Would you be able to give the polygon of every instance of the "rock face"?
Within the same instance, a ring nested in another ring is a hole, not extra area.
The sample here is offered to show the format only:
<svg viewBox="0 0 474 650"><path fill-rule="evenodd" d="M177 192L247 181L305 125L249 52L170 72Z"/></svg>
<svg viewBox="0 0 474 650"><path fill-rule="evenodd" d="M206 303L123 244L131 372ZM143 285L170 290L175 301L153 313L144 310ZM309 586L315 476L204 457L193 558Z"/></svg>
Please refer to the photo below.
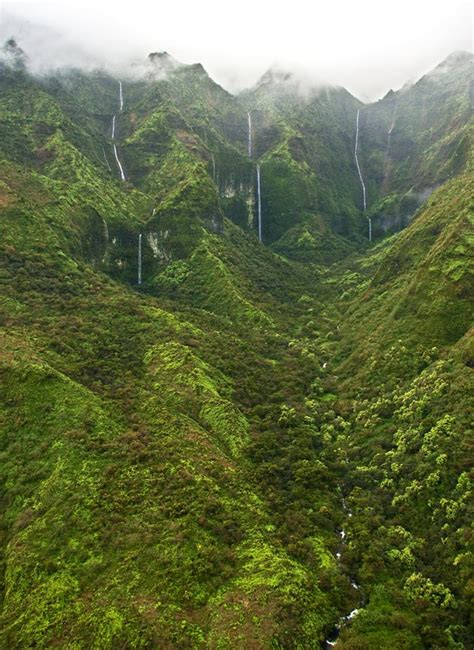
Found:
<svg viewBox="0 0 474 650"><path fill-rule="evenodd" d="M473 362L469 334L472 312L470 261L472 180L467 169L466 56L457 54L418 82L365 107L346 91L273 70L254 88L234 97L213 82L200 65L182 66L166 53L152 53L138 75L119 81L105 73L65 70L37 78L30 75L18 45L9 43L0 59L0 335L2 496L0 514L0 648L320 648L323 642L356 648L469 648L470 510L470 391ZM367 210L362 214L361 185L353 154L359 113L358 159L367 191ZM367 217L372 219L377 246L367 246ZM121 182L114 157L114 144L127 175ZM383 241L384 233L404 229Z"/></svg>

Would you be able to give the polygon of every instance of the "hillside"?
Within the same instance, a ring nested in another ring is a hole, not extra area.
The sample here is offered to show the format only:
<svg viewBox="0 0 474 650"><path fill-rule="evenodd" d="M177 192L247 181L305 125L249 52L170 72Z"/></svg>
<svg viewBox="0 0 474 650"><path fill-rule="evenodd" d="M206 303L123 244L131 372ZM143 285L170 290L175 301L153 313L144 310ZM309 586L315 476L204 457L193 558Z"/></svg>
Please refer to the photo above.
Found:
<svg viewBox="0 0 474 650"><path fill-rule="evenodd" d="M1 581L0 648L306 648L377 649L468 648L472 644L471 421L472 366L472 179L467 152L468 116L465 105L466 55L456 55L417 84L394 94L404 116L394 129L386 179L380 178L380 158L393 96L366 107L340 87L304 86L295 78L270 70L254 88L234 97L214 82L200 65L182 65L166 53L151 53L141 78L69 69L38 78L30 75L24 52L11 40L0 65L1 399ZM369 212L364 215L354 151L357 111L361 111L360 156L368 190ZM385 205L404 205L415 191L424 196L410 204L410 216L385 228ZM372 215L377 242L367 243L367 216ZM262 243L259 239L257 166L260 174ZM442 107L426 124L426 101ZM426 187L438 188L425 200Z"/></svg>

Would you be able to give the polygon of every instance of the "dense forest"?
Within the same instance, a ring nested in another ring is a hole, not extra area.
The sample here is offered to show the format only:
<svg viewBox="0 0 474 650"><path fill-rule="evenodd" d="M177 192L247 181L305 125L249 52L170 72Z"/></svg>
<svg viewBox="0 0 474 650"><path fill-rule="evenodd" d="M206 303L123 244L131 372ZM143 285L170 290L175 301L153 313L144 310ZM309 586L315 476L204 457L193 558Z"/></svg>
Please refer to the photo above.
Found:
<svg viewBox="0 0 474 650"><path fill-rule="evenodd" d="M13 39L4 44L0 67L1 388L0 648L183 648L398 650L471 648L473 644L472 421L472 297L473 189L469 89L472 55L455 52L429 74L372 104L363 104L341 86L303 86L297 76L271 68L253 88L233 96L214 82L201 65L182 65L166 53L152 53L141 78L67 69L37 77L29 73L27 55Z"/></svg>

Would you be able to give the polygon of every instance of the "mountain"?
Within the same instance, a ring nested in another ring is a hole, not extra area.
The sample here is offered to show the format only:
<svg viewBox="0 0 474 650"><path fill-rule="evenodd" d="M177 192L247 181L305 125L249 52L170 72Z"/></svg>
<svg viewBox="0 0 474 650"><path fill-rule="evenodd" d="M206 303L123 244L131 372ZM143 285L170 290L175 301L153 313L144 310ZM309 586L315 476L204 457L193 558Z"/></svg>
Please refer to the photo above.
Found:
<svg viewBox="0 0 474 650"><path fill-rule="evenodd" d="M471 149L470 145L472 54L465 52L454 53L438 66L415 83L404 87L396 92L390 92L380 101L363 109L361 115L360 155L362 168L367 179L369 209L373 217L376 232L394 232L408 223L416 210L435 188L467 168Z"/></svg>
<svg viewBox="0 0 474 650"><path fill-rule="evenodd" d="M269 242L279 239L291 228L303 222L327 224L334 233L347 237L357 232L359 183L353 155L353 131L359 102L344 89L321 85L314 85L310 80L295 78L288 73L269 71L252 90L243 94L250 113L255 134L255 156L261 164L263 189L263 217Z"/></svg>
<svg viewBox="0 0 474 650"><path fill-rule="evenodd" d="M469 648L472 640L471 478L472 284L469 252L472 241L472 176L469 159L466 84L470 54L455 54L418 82L367 106L344 90L283 70L271 69L254 87L234 97L213 81L200 64L183 65L166 52L156 52L118 79L106 72L63 69L39 77L31 74L20 43L9 41L0 63L1 386L1 648L316 648L368 649ZM367 189L368 209L364 214L361 183L354 155L359 114L359 165ZM258 239L257 165L260 173L262 243ZM372 220L375 243L367 241L368 217Z"/></svg>

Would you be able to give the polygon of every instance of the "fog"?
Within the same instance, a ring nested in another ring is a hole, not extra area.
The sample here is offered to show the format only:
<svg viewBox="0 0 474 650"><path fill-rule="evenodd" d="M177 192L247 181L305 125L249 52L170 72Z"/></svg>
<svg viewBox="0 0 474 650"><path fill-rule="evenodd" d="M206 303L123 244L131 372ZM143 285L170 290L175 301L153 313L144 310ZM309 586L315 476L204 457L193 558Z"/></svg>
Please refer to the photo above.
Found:
<svg viewBox="0 0 474 650"><path fill-rule="evenodd" d="M161 2L64 1L0 2L0 43L13 36L28 55L33 72L41 73L52 67L75 65L89 69L103 65L112 72L124 71L132 61L136 64L145 60L149 52L165 50L184 63L201 62L214 80L233 93L250 86L271 66L302 71L305 77L342 85L362 100L371 101L423 75L455 50L472 50L472 20L470 2L463 0L400 0L396 3L378 0L307 2L300 0L282 3L250 0L236 0L232 3L214 2L210 0Z"/></svg>

